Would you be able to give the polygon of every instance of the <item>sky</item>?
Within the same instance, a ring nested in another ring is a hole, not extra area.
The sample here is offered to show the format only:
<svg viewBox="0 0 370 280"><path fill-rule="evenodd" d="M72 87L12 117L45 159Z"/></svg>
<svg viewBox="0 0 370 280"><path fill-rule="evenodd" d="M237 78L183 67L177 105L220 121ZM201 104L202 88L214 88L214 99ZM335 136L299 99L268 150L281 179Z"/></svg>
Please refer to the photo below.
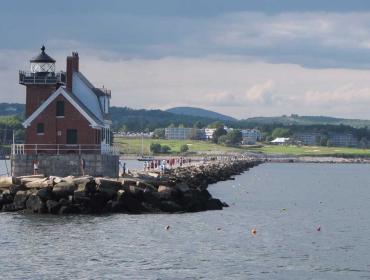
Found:
<svg viewBox="0 0 370 280"><path fill-rule="evenodd" d="M176 106L194 106L212 110L238 118L246 118L256 116L276 116L285 114L322 115L352 118L370 119L370 1L360 0L311 1L291 0L155 0L77 0L49 1L0 0L0 102L25 102L25 89L18 84L18 70L29 70L29 59L39 53L41 45L45 44L47 53L57 60L56 66L58 70L65 70L65 57L75 50L80 54L80 69L94 85L112 89L112 105L151 109L165 109Z"/></svg>

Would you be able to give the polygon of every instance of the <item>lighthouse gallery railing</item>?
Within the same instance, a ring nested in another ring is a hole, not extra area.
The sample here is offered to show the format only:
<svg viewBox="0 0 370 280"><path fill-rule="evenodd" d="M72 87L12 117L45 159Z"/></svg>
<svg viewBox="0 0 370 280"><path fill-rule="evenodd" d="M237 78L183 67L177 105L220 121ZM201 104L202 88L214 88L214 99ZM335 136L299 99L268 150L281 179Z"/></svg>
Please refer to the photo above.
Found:
<svg viewBox="0 0 370 280"><path fill-rule="evenodd" d="M98 145L90 144L12 144L12 154L51 154L55 155L72 153L77 154L84 154L91 153L100 154L115 155L119 155L119 151L118 147L106 144L96 144Z"/></svg>

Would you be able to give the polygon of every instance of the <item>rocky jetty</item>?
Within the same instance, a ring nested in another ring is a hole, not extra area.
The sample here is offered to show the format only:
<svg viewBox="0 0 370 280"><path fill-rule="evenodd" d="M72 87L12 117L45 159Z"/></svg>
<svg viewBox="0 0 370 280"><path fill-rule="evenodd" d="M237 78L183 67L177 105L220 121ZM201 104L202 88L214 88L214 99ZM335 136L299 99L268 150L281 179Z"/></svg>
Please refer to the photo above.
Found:
<svg viewBox="0 0 370 280"><path fill-rule="evenodd" d="M131 172L123 178L114 179L110 178L94 178L90 176L78 177L45 177L41 175L18 177L0 177L0 209L7 212L22 211L28 213L70 214L117 213L159 213L164 212L168 213L191 212L210 210L219 210L228 205L211 196L207 189L208 185L220 181L232 179L232 176L239 174L260 163L256 161L236 160L228 162L214 162L196 166L182 167L171 170L167 170L165 174L154 172Z"/></svg>

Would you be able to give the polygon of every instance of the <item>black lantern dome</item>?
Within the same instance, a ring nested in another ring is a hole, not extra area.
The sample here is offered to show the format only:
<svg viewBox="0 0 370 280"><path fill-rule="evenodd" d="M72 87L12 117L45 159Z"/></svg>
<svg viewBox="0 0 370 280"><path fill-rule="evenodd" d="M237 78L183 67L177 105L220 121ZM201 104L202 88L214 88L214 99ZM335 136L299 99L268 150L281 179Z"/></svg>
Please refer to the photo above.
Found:
<svg viewBox="0 0 370 280"><path fill-rule="evenodd" d="M30 60L31 66L31 72L36 73L46 73L55 72L55 60L47 54L45 52L45 46L42 46L41 51L41 53L34 57Z"/></svg>

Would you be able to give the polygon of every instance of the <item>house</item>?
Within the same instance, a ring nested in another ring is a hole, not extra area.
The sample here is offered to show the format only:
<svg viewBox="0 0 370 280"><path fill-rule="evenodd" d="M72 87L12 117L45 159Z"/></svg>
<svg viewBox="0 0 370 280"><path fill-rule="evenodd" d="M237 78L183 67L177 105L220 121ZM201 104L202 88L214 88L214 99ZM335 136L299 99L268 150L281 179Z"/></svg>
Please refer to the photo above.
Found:
<svg viewBox="0 0 370 280"><path fill-rule="evenodd" d="M243 129L245 130L241 130L242 136L242 143L246 145L252 145L256 144L257 141L261 140L262 136L260 131L256 129Z"/></svg>
<svg viewBox="0 0 370 280"><path fill-rule="evenodd" d="M23 123L25 130L25 144L13 146L13 154L37 155L37 161L44 155L59 155L58 162L63 162L62 154L69 154L84 155L87 160L89 154L112 156L111 161L118 159L112 145L111 121L109 112L111 95L111 91L103 87L99 88L94 86L79 70L79 56L77 52L73 52L71 56L67 56L66 67L66 72L56 72L55 63L56 61L45 52L45 47L43 46L40 53L30 60L30 72L19 71L19 83L26 87L26 110L25 115L26 119ZM95 157L90 164L94 165L99 159ZM65 157L66 162L71 162L71 157ZM51 161L51 156L44 159ZM104 171L96 171L101 175ZM100 166L102 170L106 167Z"/></svg>

